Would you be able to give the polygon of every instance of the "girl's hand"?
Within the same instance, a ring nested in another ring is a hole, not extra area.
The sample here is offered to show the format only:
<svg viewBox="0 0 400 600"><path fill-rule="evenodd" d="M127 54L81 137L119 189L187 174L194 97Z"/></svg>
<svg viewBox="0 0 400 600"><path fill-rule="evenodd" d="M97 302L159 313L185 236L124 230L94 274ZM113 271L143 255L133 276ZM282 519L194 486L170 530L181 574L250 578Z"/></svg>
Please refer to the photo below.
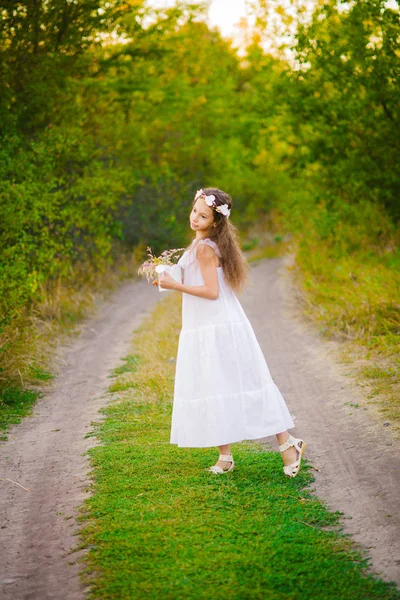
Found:
<svg viewBox="0 0 400 600"><path fill-rule="evenodd" d="M169 273L165 272L159 275L159 279L160 287L167 289L172 289L172 290L176 288L177 282Z"/></svg>

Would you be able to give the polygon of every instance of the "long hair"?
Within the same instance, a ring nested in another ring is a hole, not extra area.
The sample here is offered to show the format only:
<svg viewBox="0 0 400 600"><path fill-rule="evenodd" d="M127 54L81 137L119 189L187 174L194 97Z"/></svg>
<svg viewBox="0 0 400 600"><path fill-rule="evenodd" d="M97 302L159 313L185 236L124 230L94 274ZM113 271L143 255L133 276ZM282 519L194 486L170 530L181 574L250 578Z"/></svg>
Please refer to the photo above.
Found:
<svg viewBox="0 0 400 600"><path fill-rule="evenodd" d="M226 216L213 209L214 219L215 226L211 227L208 237L216 243L221 253L220 259L225 279L232 289L239 293L249 281L249 266L242 252L240 242L239 234L237 229ZM230 210L232 206L232 200L230 196L222 190L215 188L203 188L205 195L214 195L218 206L226 204ZM192 205L196 204L194 199Z"/></svg>

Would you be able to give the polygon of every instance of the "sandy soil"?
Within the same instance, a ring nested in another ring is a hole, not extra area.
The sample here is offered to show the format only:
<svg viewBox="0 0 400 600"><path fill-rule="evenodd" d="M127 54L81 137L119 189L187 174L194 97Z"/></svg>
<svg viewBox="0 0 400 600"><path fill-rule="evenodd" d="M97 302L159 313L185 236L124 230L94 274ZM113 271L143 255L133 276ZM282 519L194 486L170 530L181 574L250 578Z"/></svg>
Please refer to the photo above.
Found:
<svg viewBox="0 0 400 600"><path fill-rule="evenodd" d="M88 484L88 459L84 454L95 442L94 438L85 438L93 421L99 419L98 410L107 403L103 396L110 382L107 376L129 351L132 332L138 327L144 317L164 295L143 279L123 286L98 312L95 317L84 324L80 335L58 352L59 374L52 389L35 407L33 415L11 430L8 442L1 444L0 477L13 480L31 491L27 491L6 479L0 480L0 599L5 600L74 600L84 598L85 594L78 576L80 566L77 561L80 552L69 553L78 544L74 533L77 529L74 507L79 506L85 497Z"/></svg>
<svg viewBox="0 0 400 600"><path fill-rule="evenodd" d="M400 450L398 441L383 424L383 418L377 419L377 410L368 401L360 386L347 376L349 369L337 362L338 344L322 340L302 316L286 267L287 259L275 259L257 264L252 270L254 287L241 301L255 330L273 377L296 420L292 434L308 441L307 456L315 469L313 473L316 479L313 488L319 498L324 499L332 510L342 511L346 517L343 521L344 529L366 548L372 560L373 571L385 580L400 582L400 516L398 499L400 494ZM276 440L269 441L273 449L277 449ZM359 404L359 408L355 408L346 403Z"/></svg>
<svg viewBox="0 0 400 600"><path fill-rule="evenodd" d="M78 577L80 552L70 552L76 545L76 509L85 498L88 481L88 462L85 452L96 440L84 437L91 429L91 422L99 418L98 411L106 402L107 375L128 351L132 331L165 295L143 280L125 285L83 327L80 335L58 351L59 375L52 388L36 406L33 415L10 431L9 441L1 444L0 537L0 597L4 600L82 600L86 595ZM399 582L400 532L397 500L399 493L399 450L388 430L371 417L366 399L334 359L335 346L321 340L299 316L293 299L294 293L286 276L282 258L262 262L252 268L255 286L240 298L257 335L274 378L296 419L293 434L308 441L307 456L317 470L314 487L319 497L327 501L331 509L343 511L347 517L344 521L345 529L369 550L375 572L387 579ZM265 446L276 449L276 441L268 439ZM361 403L359 409L350 408L345 402Z"/></svg>

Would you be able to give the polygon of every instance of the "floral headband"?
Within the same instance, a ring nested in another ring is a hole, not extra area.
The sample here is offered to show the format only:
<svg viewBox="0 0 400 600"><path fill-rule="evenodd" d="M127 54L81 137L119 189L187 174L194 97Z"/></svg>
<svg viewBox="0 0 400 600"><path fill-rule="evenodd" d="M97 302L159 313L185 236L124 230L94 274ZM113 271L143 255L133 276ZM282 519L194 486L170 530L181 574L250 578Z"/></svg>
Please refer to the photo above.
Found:
<svg viewBox="0 0 400 600"><path fill-rule="evenodd" d="M216 211L229 218L230 212L231 212L227 204L219 205L216 204L216 200L214 195L206 195L202 188L196 192L195 199L196 200L201 197L203 198L208 206L213 207Z"/></svg>

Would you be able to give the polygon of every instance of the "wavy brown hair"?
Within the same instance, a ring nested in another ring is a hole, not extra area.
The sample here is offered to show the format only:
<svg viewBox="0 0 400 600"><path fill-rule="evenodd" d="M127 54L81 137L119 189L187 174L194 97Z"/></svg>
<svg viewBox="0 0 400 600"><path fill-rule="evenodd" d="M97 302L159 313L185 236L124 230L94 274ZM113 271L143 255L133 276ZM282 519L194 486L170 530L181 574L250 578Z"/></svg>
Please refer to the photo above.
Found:
<svg viewBox="0 0 400 600"><path fill-rule="evenodd" d="M249 266L242 252L238 230L231 222L228 218L213 208L214 220L215 226L211 228L207 237L216 243L221 253L221 266L223 269L225 279L232 289L238 292L242 291L246 284L249 283ZM230 210L232 207L232 199L227 193L219 189L218 188L203 188L205 195L214 195L218 206L226 204ZM193 206L197 200L193 200Z"/></svg>

